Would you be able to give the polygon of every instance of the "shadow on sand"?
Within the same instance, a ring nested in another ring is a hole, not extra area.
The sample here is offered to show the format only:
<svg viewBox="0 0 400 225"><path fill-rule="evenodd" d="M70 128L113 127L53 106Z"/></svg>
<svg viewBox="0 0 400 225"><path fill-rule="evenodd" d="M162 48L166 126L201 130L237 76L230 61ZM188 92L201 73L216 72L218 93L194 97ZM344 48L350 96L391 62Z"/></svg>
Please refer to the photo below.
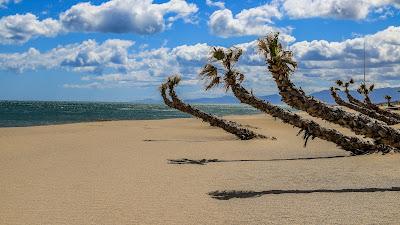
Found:
<svg viewBox="0 0 400 225"><path fill-rule="evenodd" d="M277 159L257 160L228 160L210 159L206 159L196 160L184 158L182 159L173 159L168 160L169 165L170 164L188 164L201 165L205 165L209 163L223 163L244 162L267 162L284 161L288 161L307 160L328 159L351 157L349 156L328 156L324 157L313 157L297 158L281 159Z"/></svg>
<svg viewBox="0 0 400 225"><path fill-rule="evenodd" d="M235 198L251 198L260 197L264 195L290 194L300 194L323 193L361 193L384 192L400 192L400 187L393 187L391 188L370 188L348 189L326 189L304 190L278 190L256 191L217 191L208 193L212 198L220 200L229 200Z"/></svg>

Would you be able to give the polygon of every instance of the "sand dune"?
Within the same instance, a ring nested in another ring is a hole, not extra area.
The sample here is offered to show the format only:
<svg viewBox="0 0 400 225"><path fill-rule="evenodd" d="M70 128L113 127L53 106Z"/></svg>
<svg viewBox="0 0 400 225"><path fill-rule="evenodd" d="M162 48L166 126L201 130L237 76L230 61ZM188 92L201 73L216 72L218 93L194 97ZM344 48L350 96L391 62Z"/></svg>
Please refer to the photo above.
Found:
<svg viewBox="0 0 400 225"><path fill-rule="evenodd" d="M22 128L0 128L0 224L174 224L400 224L400 155L391 154L350 157L332 144L317 139L310 141L308 147L303 149L303 140L295 135L299 130L264 115L251 116L234 116L228 118L253 127L259 133L277 137L277 141L267 140L241 141L217 128L212 128L195 119L179 119L152 121L132 121L102 122ZM186 163L172 164L167 160L179 160L184 158L193 160L218 159L200 164Z"/></svg>

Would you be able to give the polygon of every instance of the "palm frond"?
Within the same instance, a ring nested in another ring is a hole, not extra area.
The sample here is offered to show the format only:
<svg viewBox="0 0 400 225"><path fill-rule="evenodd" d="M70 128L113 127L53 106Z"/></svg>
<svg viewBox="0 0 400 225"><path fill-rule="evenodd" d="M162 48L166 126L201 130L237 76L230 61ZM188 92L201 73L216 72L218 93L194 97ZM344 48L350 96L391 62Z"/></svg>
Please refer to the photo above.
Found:
<svg viewBox="0 0 400 225"><path fill-rule="evenodd" d="M372 92L374 89L374 84L372 84L371 86L370 84L369 91L370 92Z"/></svg>
<svg viewBox="0 0 400 225"><path fill-rule="evenodd" d="M230 84L228 82L224 82L224 88L225 92L228 92L230 87Z"/></svg>
<svg viewBox="0 0 400 225"><path fill-rule="evenodd" d="M207 84L206 85L205 90L209 90L219 85L221 81L221 77L217 76L213 78L212 78L210 82Z"/></svg>
<svg viewBox="0 0 400 225"><path fill-rule="evenodd" d="M163 83L162 83L159 88L159 89L161 93L165 92L168 87L168 86L167 82Z"/></svg>
<svg viewBox="0 0 400 225"><path fill-rule="evenodd" d="M238 82L242 82L245 78L243 74L233 68L238 61L243 53L243 50L237 47L232 47L227 49L219 47L212 47L210 55L210 63L205 65L201 70L199 74L202 79L206 80L205 90L211 89L223 83L226 91L228 91L233 81ZM219 74L219 69L223 65L223 74ZM217 67L215 64L218 64L218 69Z"/></svg>
<svg viewBox="0 0 400 225"><path fill-rule="evenodd" d="M216 67L214 65L210 64L206 64L200 72L200 76L203 78L212 78L218 76L218 71Z"/></svg>
<svg viewBox="0 0 400 225"><path fill-rule="evenodd" d="M176 85L177 86L180 83L181 79L182 78L178 75L175 75L168 77L168 81L167 82L170 89L174 89Z"/></svg>
<svg viewBox="0 0 400 225"><path fill-rule="evenodd" d="M298 65L296 61L293 59L293 55L292 51L284 50L281 43L279 41L279 33L271 33L266 37L259 39L258 44L259 49L263 54L269 64L273 66L273 70L281 71L289 75L294 72Z"/></svg>
<svg viewBox="0 0 400 225"><path fill-rule="evenodd" d="M232 61L233 63L237 63L238 62L240 58L243 53L243 50L239 48L235 47L234 47L232 51L233 52Z"/></svg>
<svg viewBox="0 0 400 225"><path fill-rule="evenodd" d="M330 90L333 91L339 91L340 89L336 87L331 87Z"/></svg>
<svg viewBox="0 0 400 225"><path fill-rule="evenodd" d="M367 87L366 89L366 84L364 83L362 83L357 90L360 94L367 94L368 92Z"/></svg>

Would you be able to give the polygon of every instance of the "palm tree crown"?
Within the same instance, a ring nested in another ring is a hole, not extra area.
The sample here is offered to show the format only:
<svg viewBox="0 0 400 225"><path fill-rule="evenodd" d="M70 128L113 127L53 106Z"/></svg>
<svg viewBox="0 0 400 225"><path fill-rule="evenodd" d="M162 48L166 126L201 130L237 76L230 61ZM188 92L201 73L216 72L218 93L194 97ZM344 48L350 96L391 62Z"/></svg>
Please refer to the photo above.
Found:
<svg viewBox="0 0 400 225"><path fill-rule="evenodd" d="M343 81L339 80L336 80L336 82L337 86L342 87L344 85Z"/></svg>
<svg viewBox="0 0 400 225"><path fill-rule="evenodd" d="M228 91L230 87L229 79L233 79L239 83L243 82L244 78L244 74L233 68L238 61L243 52L242 49L234 47L227 49L220 48L214 47L211 52L210 63L206 64L200 72L200 76L204 79L210 81L206 85L205 89L208 90L219 85L224 82L225 90ZM218 72L218 69L216 65L213 65L213 63L219 63L219 66L223 66L224 73L222 77Z"/></svg>
<svg viewBox="0 0 400 225"><path fill-rule="evenodd" d="M365 95L369 95L372 91L373 93L374 88L374 84L370 85L369 87L364 83L362 83L358 89L357 88L358 93Z"/></svg>
<svg viewBox="0 0 400 225"><path fill-rule="evenodd" d="M284 50L282 45L279 41L279 32L273 33L262 39L259 39L258 44L259 49L264 55L269 65L271 71L279 72L283 74L289 75L293 73L297 67L297 62L293 60L293 52L286 50Z"/></svg>
<svg viewBox="0 0 400 225"><path fill-rule="evenodd" d="M384 97L387 101L388 107L391 107L392 106L391 101L392 97L389 95L385 95Z"/></svg>

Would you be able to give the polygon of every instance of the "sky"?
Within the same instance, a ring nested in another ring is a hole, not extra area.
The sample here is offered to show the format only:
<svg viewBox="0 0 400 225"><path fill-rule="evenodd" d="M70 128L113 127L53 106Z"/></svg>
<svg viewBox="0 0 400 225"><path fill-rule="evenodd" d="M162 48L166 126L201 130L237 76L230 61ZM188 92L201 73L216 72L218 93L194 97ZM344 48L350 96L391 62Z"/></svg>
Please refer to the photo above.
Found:
<svg viewBox="0 0 400 225"><path fill-rule="evenodd" d="M278 32L286 48L292 51L299 66L292 76L292 81L309 93L328 89L338 79L355 78L357 82L361 82L363 75L364 42L366 47L366 65L367 81L379 87L400 87L400 0L277 0L267 1L245 0L241 1L227 0L96 0L89 1L69 0L0 0L0 100L103 101L136 101L146 99L159 99L158 86L170 75L179 74L184 78L177 92L184 98L199 98L229 95L222 87L204 92L204 82L198 76L198 72L208 60L211 46L230 47L235 46L243 49L244 53L237 66L246 76L244 85L258 95L265 95L277 93L276 85L271 78L266 65L256 48L256 40L272 32Z"/></svg>

